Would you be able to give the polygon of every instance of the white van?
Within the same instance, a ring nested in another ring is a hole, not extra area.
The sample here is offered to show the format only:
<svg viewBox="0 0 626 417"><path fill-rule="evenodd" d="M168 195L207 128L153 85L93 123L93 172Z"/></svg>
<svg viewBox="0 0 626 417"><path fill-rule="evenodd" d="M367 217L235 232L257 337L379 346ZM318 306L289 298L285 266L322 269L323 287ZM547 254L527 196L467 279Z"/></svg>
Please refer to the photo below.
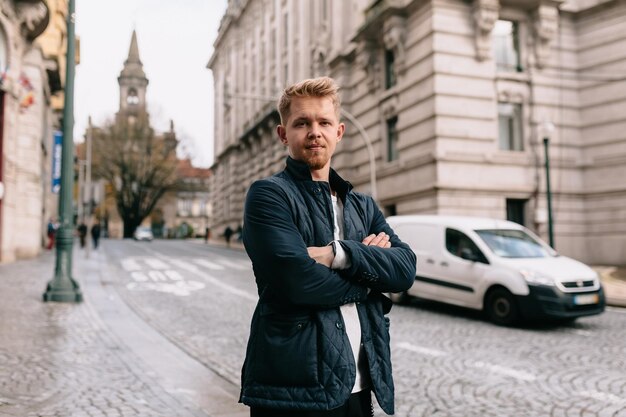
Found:
<svg viewBox="0 0 626 417"><path fill-rule="evenodd" d="M560 255L530 231L519 224L508 221L473 217L426 215L408 215L387 217L389 224L403 241L407 243L417 255L417 274L414 285L404 294L484 311L494 323L506 325L512 324L521 319L550 318L573 320L581 316L599 314L605 310L605 296L597 273L587 266L575 260Z"/></svg>

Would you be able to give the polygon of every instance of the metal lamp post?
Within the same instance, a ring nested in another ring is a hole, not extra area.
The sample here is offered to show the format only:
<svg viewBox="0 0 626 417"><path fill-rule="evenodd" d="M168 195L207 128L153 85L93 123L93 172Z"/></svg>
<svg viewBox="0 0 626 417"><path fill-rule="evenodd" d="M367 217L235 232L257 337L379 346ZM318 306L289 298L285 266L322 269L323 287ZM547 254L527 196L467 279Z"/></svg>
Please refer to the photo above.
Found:
<svg viewBox="0 0 626 417"><path fill-rule="evenodd" d="M54 278L48 282L46 291L43 295L43 301L70 302L81 302L83 297L78 284L71 276L72 272L73 227L73 209L72 205L73 183L73 127L74 123L73 116L74 83L75 67L75 0L68 0L67 35L66 75L63 120L63 133L61 183L59 202L60 225L57 231L56 246L56 262Z"/></svg>
<svg viewBox="0 0 626 417"><path fill-rule="evenodd" d="M548 231L549 243L552 248L555 249L553 226L552 196L551 192L550 169L549 148L550 136L554 129L554 125L549 122L544 122L542 125L543 139L546 182L546 193L548 217Z"/></svg>

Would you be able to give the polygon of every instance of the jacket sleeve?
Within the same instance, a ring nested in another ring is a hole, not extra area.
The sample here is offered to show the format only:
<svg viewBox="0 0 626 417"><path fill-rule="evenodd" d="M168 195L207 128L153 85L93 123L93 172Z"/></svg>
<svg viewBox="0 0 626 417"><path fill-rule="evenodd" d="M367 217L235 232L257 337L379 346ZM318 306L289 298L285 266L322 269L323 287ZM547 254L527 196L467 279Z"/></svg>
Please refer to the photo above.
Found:
<svg viewBox="0 0 626 417"><path fill-rule="evenodd" d="M260 287L267 285L276 294L292 304L327 308L367 299L367 290L364 286L345 280L336 272L317 262L308 255L307 247L302 236L296 226L290 206L290 200L279 186L267 180L261 180L252 184L246 198L244 214L243 244L252 262L260 293L264 289Z"/></svg>
<svg viewBox="0 0 626 417"><path fill-rule="evenodd" d="M340 242L351 260L351 267L345 270L339 270L340 274L349 281L362 285L379 292L400 292L408 290L414 282L416 271L416 256L406 243L402 242L392 229L387 223L382 213L373 200L367 197L367 209L369 213L373 213L369 227L368 234L377 234L383 231L390 236L391 248L382 248L374 246L368 246L360 242L345 239Z"/></svg>

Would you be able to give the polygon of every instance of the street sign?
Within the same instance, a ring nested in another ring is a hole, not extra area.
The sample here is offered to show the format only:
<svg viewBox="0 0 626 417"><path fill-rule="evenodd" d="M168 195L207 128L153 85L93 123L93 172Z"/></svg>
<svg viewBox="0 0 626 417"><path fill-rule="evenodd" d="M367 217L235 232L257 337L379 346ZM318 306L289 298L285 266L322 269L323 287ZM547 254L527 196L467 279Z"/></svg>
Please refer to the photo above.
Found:
<svg viewBox="0 0 626 417"><path fill-rule="evenodd" d="M53 135L54 139L53 143L52 156L52 192L56 194L60 191L61 177L61 166L62 144L63 136L61 131L55 131Z"/></svg>

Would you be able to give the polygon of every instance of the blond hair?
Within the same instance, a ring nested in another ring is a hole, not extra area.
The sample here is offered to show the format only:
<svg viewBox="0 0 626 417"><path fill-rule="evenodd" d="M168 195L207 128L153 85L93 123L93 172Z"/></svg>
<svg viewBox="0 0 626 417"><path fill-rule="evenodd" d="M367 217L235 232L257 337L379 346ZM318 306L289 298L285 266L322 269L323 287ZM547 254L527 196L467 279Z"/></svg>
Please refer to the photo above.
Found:
<svg viewBox="0 0 626 417"><path fill-rule="evenodd" d="M290 115L290 108L291 102L294 97L318 97L323 98L327 97L331 99L338 119L340 116L340 99L338 93L339 88L333 79L329 77L318 77L320 78L307 79L287 87L283 92L278 102L278 109L281 120L281 124L285 124Z"/></svg>

